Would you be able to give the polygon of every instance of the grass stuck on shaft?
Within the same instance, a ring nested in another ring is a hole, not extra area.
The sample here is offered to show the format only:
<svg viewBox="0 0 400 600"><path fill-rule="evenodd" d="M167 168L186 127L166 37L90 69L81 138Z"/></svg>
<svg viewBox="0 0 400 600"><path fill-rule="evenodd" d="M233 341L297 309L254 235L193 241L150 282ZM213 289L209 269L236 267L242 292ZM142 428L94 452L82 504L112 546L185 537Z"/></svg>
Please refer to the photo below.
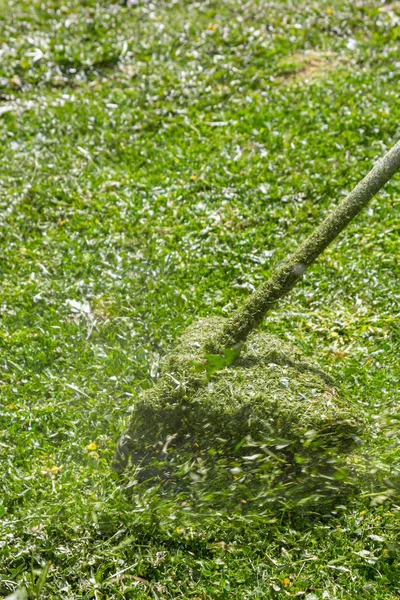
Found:
<svg viewBox="0 0 400 600"><path fill-rule="evenodd" d="M223 493L207 499L206 477L186 459L171 491L168 478L133 484L131 473L118 477L110 470L115 445L144 389L156 387L164 356L190 323L213 316L227 318L317 224L332 204L344 196L398 138L399 106L398 27L400 12L396 2L235 2L124 3L65 0L22 3L0 1L1 266L0 391L0 597L24 585L32 598L308 598L371 598L391 600L399 596L399 303L399 177L395 178L359 219L263 325L259 336L275 336L340 384L340 392L364 424L363 443L342 459L333 456L324 481L309 463L296 462L293 478L261 448L239 447L240 465L224 464L222 479L215 477L224 457L216 455L211 479ZM302 470L323 498L331 485L333 503L299 504L301 497L285 493ZM283 372L275 393L292 392L291 381L307 381L299 370L279 363L274 372ZM242 493L258 477L272 484L260 510L251 497ZM234 369L211 375L216 387L235 375ZM323 387L317 372L306 377ZM265 453L247 464L241 458Z"/></svg>

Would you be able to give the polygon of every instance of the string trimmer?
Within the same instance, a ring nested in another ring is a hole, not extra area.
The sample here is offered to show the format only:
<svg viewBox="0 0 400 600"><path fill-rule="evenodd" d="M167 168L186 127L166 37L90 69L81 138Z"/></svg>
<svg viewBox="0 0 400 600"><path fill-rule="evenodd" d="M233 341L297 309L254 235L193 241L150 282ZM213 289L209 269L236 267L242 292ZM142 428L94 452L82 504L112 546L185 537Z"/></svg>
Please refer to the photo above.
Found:
<svg viewBox="0 0 400 600"><path fill-rule="evenodd" d="M206 447L208 456L217 451L213 446L217 445L221 454L228 448L238 453L241 447L256 443L269 453L272 447L294 457L306 449L324 446L342 450L350 447L360 429L360 419L354 406L341 396L327 376L316 366L303 359L299 351L276 338L254 331L268 313L294 286L319 256L400 168L400 141L381 159L345 199L336 207L291 256L278 266L268 281L260 286L229 319L216 318L202 319L191 325L181 337L177 347L165 358L161 375L155 386L140 393L135 404L127 433L120 438L114 457L114 470L123 471L131 456L134 462L169 458L174 449L185 446L196 455Z"/></svg>

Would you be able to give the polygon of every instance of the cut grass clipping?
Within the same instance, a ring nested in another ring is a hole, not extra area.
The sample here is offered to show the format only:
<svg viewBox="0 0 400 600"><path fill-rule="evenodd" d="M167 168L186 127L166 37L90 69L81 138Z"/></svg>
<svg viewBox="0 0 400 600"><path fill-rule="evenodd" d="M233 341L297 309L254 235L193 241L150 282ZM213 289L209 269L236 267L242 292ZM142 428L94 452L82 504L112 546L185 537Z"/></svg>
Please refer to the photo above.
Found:
<svg viewBox="0 0 400 600"><path fill-rule="evenodd" d="M262 334L254 335L253 331L272 307L291 290L306 270L400 168L400 143L398 143L330 214L299 247L247 301L230 319L203 319L191 326L183 336L176 350L166 359L159 384L141 394L135 406L128 433L121 438L115 454L114 470L122 472L131 456L139 479L152 481L157 478L174 483L174 488L184 491L186 483L207 481L208 491L206 498L214 502L222 494L224 507L228 490L229 501L248 494L253 490L260 506L260 489L268 490L273 487L276 501L277 481L285 481L285 506L293 488L295 497L321 501L321 485L312 495L304 494L305 475L319 472L329 481L342 471L335 458L337 454L349 450L360 432L361 421L349 403L338 392L318 368L305 362L294 348L282 344L279 339ZM338 490L328 485L329 495ZM211 491L210 481L219 486ZM229 483L234 474L233 488Z"/></svg>
<svg viewBox="0 0 400 600"><path fill-rule="evenodd" d="M136 404L129 432L129 441L137 480L152 485L158 479L163 490L181 494L186 510L193 508L197 514L212 507L221 511L253 511L255 507L292 509L299 505L321 503L322 499L345 491L344 487L336 484L344 467L337 453L351 450L363 424L351 404L344 398L330 379L316 365L305 361L297 349L275 337L260 333L252 334L238 357L233 351L224 355L209 355L204 363L204 343L217 331L222 331L225 321L219 317L198 320L182 335L179 345L166 358L158 384L142 392ZM228 366L234 358L234 366Z"/></svg>
<svg viewBox="0 0 400 600"><path fill-rule="evenodd" d="M181 493L178 486L159 500L169 481L161 478L153 493L147 483L134 485L130 472L117 478L110 468L115 446L141 389L158 381L159 363L190 323L209 316L227 317L310 232L333 198L341 199L400 134L399 2L333 0L259 3L235 0L195 2L1 0L0 124L1 143L1 236L0 599L26 586L29 598L73 600L271 599L392 600L400 595L400 414L399 409L400 301L400 177L396 177L281 304L269 314L259 330L291 343L338 381L344 397L365 418L364 443L339 459L363 474L361 486L318 518L266 509L260 524L256 491L237 497L236 519L213 510L196 521L188 513L190 494L209 493L195 453L180 461L197 479ZM320 477L297 462L298 480L344 489L345 473L334 464ZM248 471L261 467L263 450L242 447L235 452ZM227 489L241 486L239 467L231 460ZM288 466L277 501L283 506L289 479ZM171 440L165 449L171 461L179 440ZM270 444L267 449L286 461L285 451ZM211 372L215 365L208 365L215 386L223 371ZM285 463L270 462L273 471Z"/></svg>

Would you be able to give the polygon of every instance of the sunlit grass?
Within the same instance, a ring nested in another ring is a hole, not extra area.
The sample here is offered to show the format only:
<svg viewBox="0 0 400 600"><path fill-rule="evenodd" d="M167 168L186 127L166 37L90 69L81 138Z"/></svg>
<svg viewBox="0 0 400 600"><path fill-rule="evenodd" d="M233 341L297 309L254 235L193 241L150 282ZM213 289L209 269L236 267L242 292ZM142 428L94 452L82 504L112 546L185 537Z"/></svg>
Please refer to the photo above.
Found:
<svg viewBox="0 0 400 600"><path fill-rule="evenodd" d="M370 425L364 443L352 460L365 477L361 491L325 514L305 517L274 510L260 520L216 515L185 516L172 493L157 501L156 489L136 492L110 472L111 457L139 388L153 384L159 361L185 326L198 316L227 315L311 229L332 203L338 201L399 136L398 7L377 2L260 3L248 2L116 3L72 0L64 2L1 2L0 29L0 174L1 273L0 374L1 409L0 594L6 596L22 584L34 595L37 575L51 562L40 598L372 598L392 600L400 594L399 543L399 201L400 177L395 178L262 327L301 348L339 381ZM325 72L323 61L305 78L303 66L311 51L331 58Z"/></svg>

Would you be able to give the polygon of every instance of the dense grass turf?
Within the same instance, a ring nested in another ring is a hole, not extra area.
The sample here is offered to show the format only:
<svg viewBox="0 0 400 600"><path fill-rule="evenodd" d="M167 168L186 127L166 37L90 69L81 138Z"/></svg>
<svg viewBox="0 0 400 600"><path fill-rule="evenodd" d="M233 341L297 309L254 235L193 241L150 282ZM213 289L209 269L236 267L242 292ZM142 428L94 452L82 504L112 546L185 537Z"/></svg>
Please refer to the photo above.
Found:
<svg viewBox="0 0 400 600"><path fill-rule="evenodd" d="M112 454L138 390L156 378L159 360L184 327L198 316L227 315L313 227L333 201L338 201L400 135L399 82L400 4L375 1L266 2L225 0L200 2L113 2L84 0L0 1L0 16L1 330L1 401L0 594L6 595L23 584L34 598L366 598L394 600L400 595L399 496L399 204L400 176L394 180L262 327L295 344L339 380L369 423L369 433L355 459L367 473L359 492L324 515L302 517L273 511L259 520L234 520L213 514L181 521L172 497L158 504L154 495L126 494L125 484L109 471Z"/></svg>

